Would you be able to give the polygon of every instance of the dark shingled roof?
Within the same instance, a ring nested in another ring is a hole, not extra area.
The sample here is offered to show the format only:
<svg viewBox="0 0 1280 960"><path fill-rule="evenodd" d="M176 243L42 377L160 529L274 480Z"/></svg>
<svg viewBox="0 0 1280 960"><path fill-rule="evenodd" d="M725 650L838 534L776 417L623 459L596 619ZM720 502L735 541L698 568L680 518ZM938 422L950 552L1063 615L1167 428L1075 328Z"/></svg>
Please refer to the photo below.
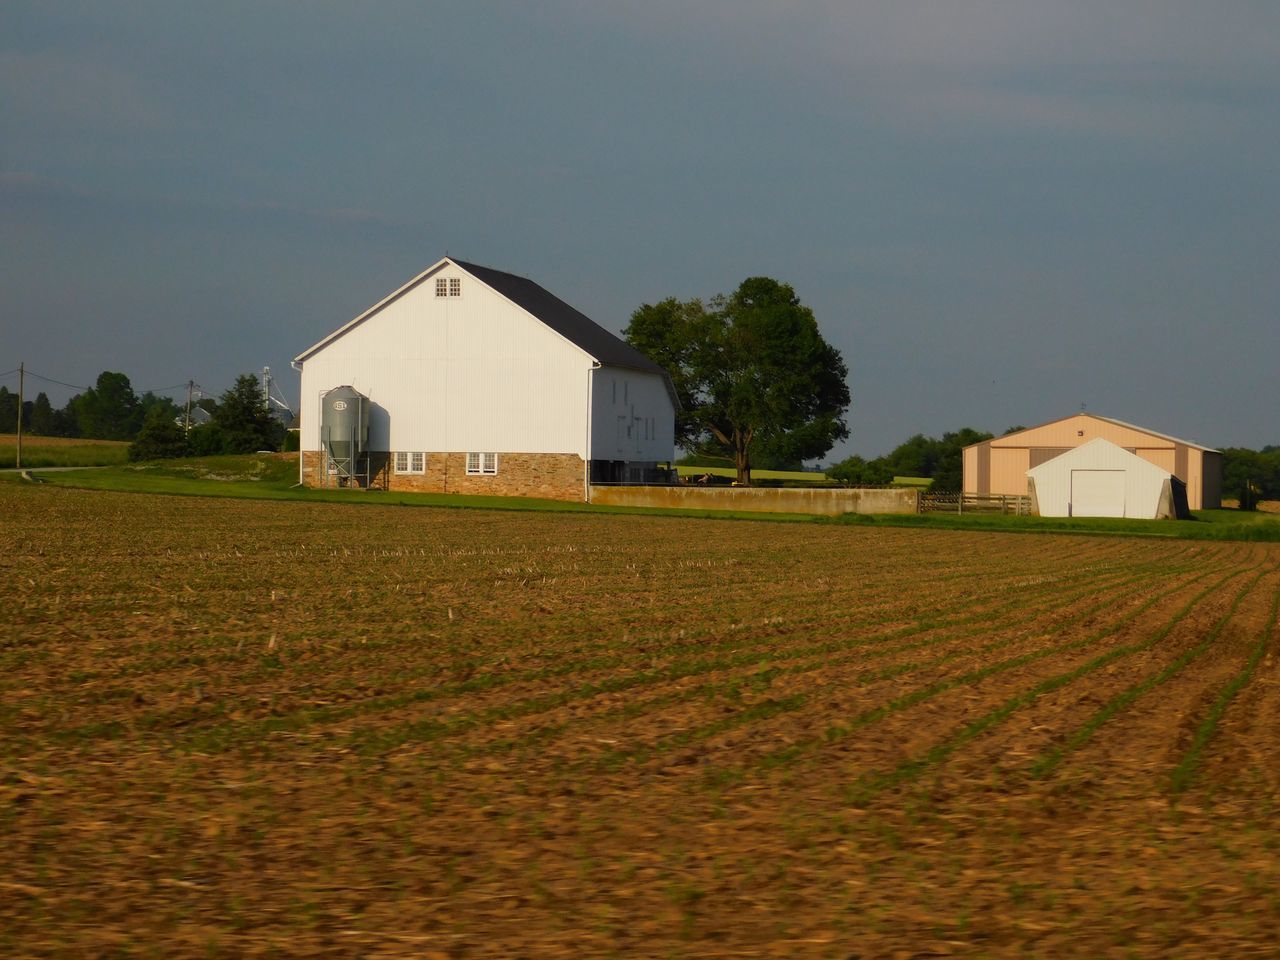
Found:
<svg viewBox="0 0 1280 960"><path fill-rule="evenodd" d="M528 312L604 365L628 368L668 376L664 369L627 343L531 280L493 269L450 258L454 263Z"/></svg>

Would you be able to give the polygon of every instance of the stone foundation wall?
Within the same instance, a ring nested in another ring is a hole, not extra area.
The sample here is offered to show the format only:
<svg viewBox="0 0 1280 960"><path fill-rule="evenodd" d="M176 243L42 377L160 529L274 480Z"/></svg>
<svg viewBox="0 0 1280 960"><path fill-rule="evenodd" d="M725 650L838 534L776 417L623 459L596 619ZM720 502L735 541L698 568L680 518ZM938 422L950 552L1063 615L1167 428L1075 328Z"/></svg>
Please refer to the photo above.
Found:
<svg viewBox="0 0 1280 960"><path fill-rule="evenodd" d="M375 472L371 486L389 491L532 497L574 501L584 500L584 461L575 454L498 453L498 472L494 475L469 475L466 471L466 453L448 453L428 452L425 456L425 472L421 474L399 474L392 469L390 456L384 452L371 454ZM310 451L304 453L305 483L308 487L324 485L319 472L322 454Z"/></svg>
<svg viewBox="0 0 1280 960"><path fill-rule="evenodd" d="M303 469L302 483L309 487L336 486L336 478L332 477L326 478L321 476L322 454L315 451L306 451L302 453ZM370 454L369 470L370 474L369 488L383 490L387 489L391 473L389 454L376 452Z"/></svg>

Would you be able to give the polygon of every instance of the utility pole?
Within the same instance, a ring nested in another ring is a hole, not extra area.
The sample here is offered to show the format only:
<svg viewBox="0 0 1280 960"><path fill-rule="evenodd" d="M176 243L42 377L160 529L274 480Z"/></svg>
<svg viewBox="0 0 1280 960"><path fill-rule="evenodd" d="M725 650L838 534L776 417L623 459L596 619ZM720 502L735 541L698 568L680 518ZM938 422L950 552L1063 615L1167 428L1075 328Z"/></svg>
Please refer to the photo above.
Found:
<svg viewBox="0 0 1280 960"><path fill-rule="evenodd" d="M22 441L25 374L24 363L20 361L19 372L20 376L18 397L17 424L16 469L22 469Z"/></svg>
<svg viewBox="0 0 1280 960"><path fill-rule="evenodd" d="M187 398L185 412L185 418L184 433L189 435L191 427L191 413L192 399L194 384L193 380L189 380L188 385Z"/></svg>

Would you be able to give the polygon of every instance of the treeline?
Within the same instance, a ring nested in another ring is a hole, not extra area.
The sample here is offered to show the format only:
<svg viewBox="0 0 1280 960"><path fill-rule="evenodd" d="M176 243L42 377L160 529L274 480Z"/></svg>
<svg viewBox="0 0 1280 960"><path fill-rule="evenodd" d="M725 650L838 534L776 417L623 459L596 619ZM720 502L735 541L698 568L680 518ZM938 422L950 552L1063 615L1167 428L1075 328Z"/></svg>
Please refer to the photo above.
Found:
<svg viewBox="0 0 1280 960"><path fill-rule="evenodd" d="M162 408L177 416L177 406L168 398L147 392L139 396L132 389L129 378L121 373L105 371L98 377L95 386L75 395L61 408L54 408L45 392L38 393L35 399L24 401L22 421L24 433L43 436L111 440L130 440L137 436L149 412L156 408ZM18 395L0 385L0 433L16 433L18 418Z"/></svg>
<svg viewBox="0 0 1280 960"><path fill-rule="evenodd" d="M1257 451L1246 448L1223 448L1223 498L1239 500L1241 509L1254 510L1262 500L1280 500L1280 446L1268 445Z"/></svg>
<svg viewBox="0 0 1280 960"><path fill-rule="evenodd" d="M185 429L186 411L171 399L148 392L136 395L127 376L121 372L103 371L93 387L71 397L63 407L55 410L44 391L23 404L23 433L39 436L130 441L130 457L135 460L194 455L213 455L283 449L288 430L267 409L258 379L252 374L239 375L233 386L216 399L204 397L194 405L191 430ZM0 433L15 433L18 422L18 395L0 385Z"/></svg>
<svg viewBox="0 0 1280 960"><path fill-rule="evenodd" d="M942 492L961 491L963 484L963 447L989 439L994 435L966 427L954 432L947 432L939 439L916 434L895 448L889 454L869 460L856 455L839 462L826 471L828 476L851 485L884 485L892 483L894 477L931 478L930 490ZM1009 432L1023 428L1011 427Z"/></svg>
<svg viewBox="0 0 1280 960"><path fill-rule="evenodd" d="M894 477L914 477L931 479L930 490L941 492L959 492L963 486L963 447L993 438L993 434L965 427L955 432L944 433L940 439L916 434L886 455L869 460L854 455L826 469L827 475L849 485L884 485L892 483ZM1223 499L1237 499L1242 509L1252 510L1263 500L1280 500L1280 446L1270 445L1258 450L1231 447L1223 449ZM1024 429L1020 426L1012 426L1004 434Z"/></svg>

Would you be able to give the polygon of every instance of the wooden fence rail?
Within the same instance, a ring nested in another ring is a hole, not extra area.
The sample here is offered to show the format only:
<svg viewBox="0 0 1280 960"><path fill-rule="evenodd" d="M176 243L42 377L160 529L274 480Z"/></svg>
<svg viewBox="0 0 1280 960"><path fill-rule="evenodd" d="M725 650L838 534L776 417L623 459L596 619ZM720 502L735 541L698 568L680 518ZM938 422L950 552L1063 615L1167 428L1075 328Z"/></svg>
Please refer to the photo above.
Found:
<svg viewBox="0 0 1280 960"><path fill-rule="evenodd" d="M989 495L966 493L923 493L920 498L919 509L921 513L942 512L962 514L972 513L1018 515L1030 515L1031 504L1029 496L1005 495Z"/></svg>

